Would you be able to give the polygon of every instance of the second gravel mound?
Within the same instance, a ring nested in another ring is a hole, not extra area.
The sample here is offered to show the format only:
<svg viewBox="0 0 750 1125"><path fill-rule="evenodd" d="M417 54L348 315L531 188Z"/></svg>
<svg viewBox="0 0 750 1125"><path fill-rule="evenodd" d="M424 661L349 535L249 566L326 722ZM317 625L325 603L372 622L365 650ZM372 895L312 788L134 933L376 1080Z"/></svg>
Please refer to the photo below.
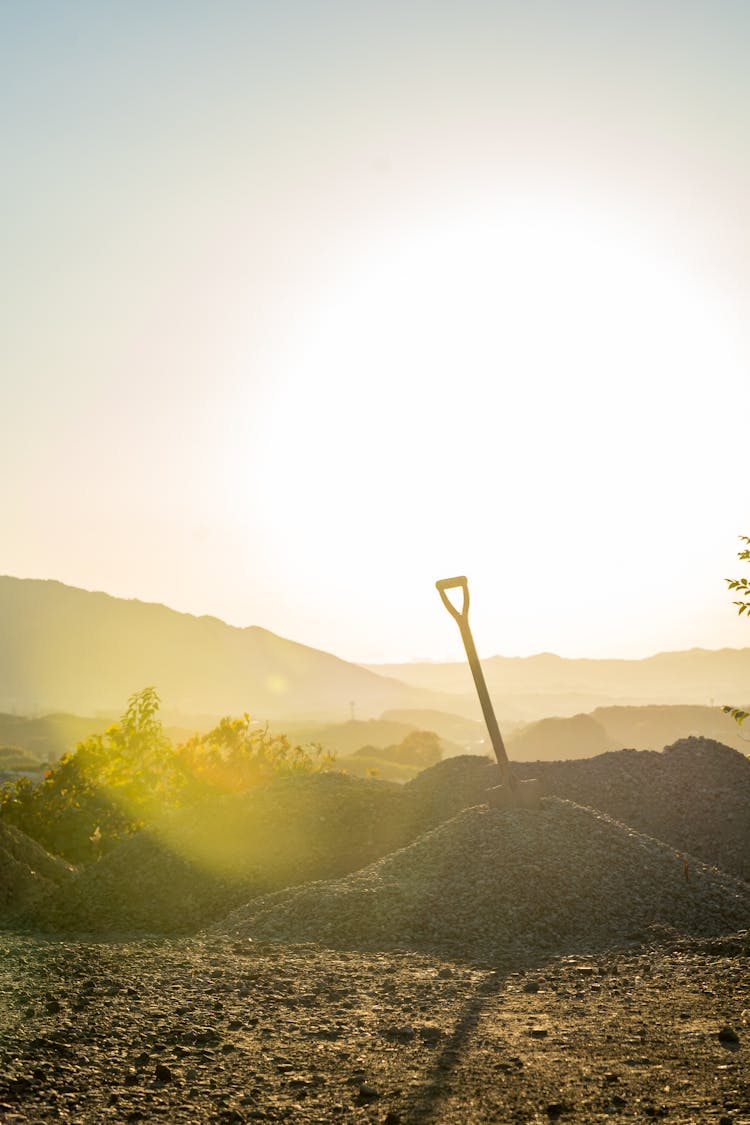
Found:
<svg viewBox="0 0 750 1125"><path fill-rule="evenodd" d="M644 941L656 932L713 936L750 926L750 887L694 860L689 865L670 847L590 809L549 797L541 810L495 810L484 807L469 808L406 847L344 878L309 884L258 898L230 914L215 930L235 937L296 942L316 941L334 948L421 950L455 958L484 961L522 960L563 953L588 953Z"/></svg>

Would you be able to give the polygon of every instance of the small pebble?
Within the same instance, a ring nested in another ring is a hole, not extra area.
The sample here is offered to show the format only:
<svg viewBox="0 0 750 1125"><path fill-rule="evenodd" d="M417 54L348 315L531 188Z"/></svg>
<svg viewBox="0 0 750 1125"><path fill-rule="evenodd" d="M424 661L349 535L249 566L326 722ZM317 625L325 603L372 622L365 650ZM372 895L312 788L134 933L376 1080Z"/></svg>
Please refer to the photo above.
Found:
<svg viewBox="0 0 750 1125"><path fill-rule="evenodd" d="M359 1086L358 1099L363 1102L376 1100L381 1097L380 1091L368 1084L363 1083Z"/></svg>

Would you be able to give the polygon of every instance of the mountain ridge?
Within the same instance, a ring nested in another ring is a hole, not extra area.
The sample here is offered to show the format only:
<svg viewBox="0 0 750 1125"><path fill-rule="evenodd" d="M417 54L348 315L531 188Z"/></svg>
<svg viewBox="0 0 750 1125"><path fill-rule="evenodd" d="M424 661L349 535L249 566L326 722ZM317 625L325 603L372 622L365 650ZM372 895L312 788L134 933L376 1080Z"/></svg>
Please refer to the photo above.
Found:
<svg viewBox="0 0 750 1125"><path fill-rule="evenodd" d="M545 653L524 657L489 656L481 661L488 687L498 711L511 719L527 721L546 716L568 715L602 706L663 704L744 705L750 698L750 647L738 649L726 648L715 650L696 647L686 650L667 651L641 658L571 658ZM445 692L464 698L473 695L474 690L468 665L464 662L366 663L366 668L379 674L397 676L401 681L426 690Z"/></svg>
<svg viewBox="0 0 750 1125"><path fill-rule="evenodd" d="M361 714L376 716L389 707L436 705L435 695L376 674L324 651L289 640L257 625L242 627L227 624L216 617L189 615L160 604L119 598L101 591L88 591L50 579L24 579L3 575L0 580L0 710L33 713L63 710L86 714L102 711L121 712L127 697L149 683L158 688L164 707L179 713L227 714L248 711L261 719L295 715L343 718L353 701Z"/></svg>
<svg viewBox="0 0 750 1125"><path fill-rule="evenodd" d="M81 714L120 713L129 695L151 683L160 691L165 713L210 716L247 711L256 718L338 721L352 717L375 718L390 710L441 710L469 718L479 718L479 707L466 662L352 663L330 653L281 636L259 625L235 626L212 615L194 615L157 603L74 587L53 579L27 579L0 575L0 711L30 714L63 711ZM750 696L750 648L713 650L697 647L635 659L566 658L547 652L525 657L492 656L481 661L498 716L509 723L590 712L601 706L665 704L746 705Z"/></svg>

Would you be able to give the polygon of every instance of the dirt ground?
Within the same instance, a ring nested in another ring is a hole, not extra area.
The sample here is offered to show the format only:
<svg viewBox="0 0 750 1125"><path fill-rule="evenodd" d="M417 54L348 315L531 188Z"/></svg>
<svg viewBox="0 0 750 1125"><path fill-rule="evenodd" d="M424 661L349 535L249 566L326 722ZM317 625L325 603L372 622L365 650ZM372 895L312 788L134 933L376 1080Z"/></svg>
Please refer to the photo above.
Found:
<svg viewBox="0 0 750 1125"><path fill-rule="evenodd" d="M377 1122L386 1125L468 1125L473 1122L653 1121L750 1125L750 933L724 939L681 941L532 966L485 966L446 961L419 954L332 951L309 945L287 946L211 937L179 940L63 941L0 934L0 1122L59 1122Z"/></svg>

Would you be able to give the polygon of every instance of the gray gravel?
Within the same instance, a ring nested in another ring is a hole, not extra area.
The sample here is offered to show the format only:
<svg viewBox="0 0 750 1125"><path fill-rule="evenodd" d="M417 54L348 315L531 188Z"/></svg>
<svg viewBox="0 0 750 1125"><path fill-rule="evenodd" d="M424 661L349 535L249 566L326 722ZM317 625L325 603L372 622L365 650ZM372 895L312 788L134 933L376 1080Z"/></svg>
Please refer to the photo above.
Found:
<svg viewBox="0 0 750 1125"><path fill-rule="evenodd" d="M67 863L50 855L37 843L15 828L0 821L0 923L16 915L19 911L35 909L37 905L60 887L68 887L72 878L73 870Z"/></svg>
<svg viewBox="0 0 750 1125"><path fill-rule="evenodd" d="M399 850L464 810L483 803L489 786L497 782L497 768L482 758L465 756L440 763L404 787L335 773L282 779L253 793L227 798L177 814L165 821L160 836L144 832L124 842L98 862L73 872L20 833L0 825L0 925L74 933L195 933L253 899L315 880L339 879ZM732 749L706 740L688 739L660 753L622 750L589 760L516 765L519 776L538 775L548 792L605 813L691 857L691 875L698 879L697 859L746 878L750 872L750 761ZM411 930L396 929L391 943L428 948L429 928L419 913L430 914L429 893L423 901L408 887L410 907L399 913L409 917ZM615 900L628 882L621 874L605 884ZM509 851L511 869L522 852L513 840L497 845ZM490 870L504 870L505 856L490 854ZM451 934L440 936L437 949L450 944ZM557 855L545 860L547 870L555 870ZM534 815L530 817L531 839L535 839ZM450 861L440 856L437 870Z"/></svg>
<svg viewBox="0 0 750 1125"><path fill-rule="evenodd" d="M487 1125L500 1122L640 1125L660 1117L685 1125L746 1125L750 1102L748 961L750 933L729 938L684 940L632 951L554 960L524 973L458 963L414 953L364 953L216 938L126 942L62 941L0 933L0 1120L6 1125L161 1121L183 1125L272 1122L302 1125Z"/></svg>
<svg viewBox="0 0 750 1125"><path fill-rule="evenodd" d="M686 879L683 857L664 844L592 810L555 798L546 798L542 810L491 810L483 806L470 808L396 852L347 877L313 883L260 897L229 915L215 930L230 936L289 942L317 941L334 948L422 950L458 958L494 961L578 951L589 952L640 942L652 933L718 935L750 925L750 887L730 876L692 859Z"/></svg>
<svg viewBox="0 0 750 1125"><path fill-rule="evenodd" d="M710 864L750 881L750 759L736 750L707 738L688 737L666 747L663 752L622 749L586 759L514 763L512 768L519 778L537 777L546 792L604 812ZM415 815L424 830L481 801L488 785L496 783L497 768L485 759L466 755L445 761L419 775L403 789L415 807Z"/></svg>
<svg viewBox="0 0 750 1125"><path fill-rule="evenodd" d="M223 798L166 816L158 832L142 831L118 844L98 861L75 870L64 886L47 881L35 896L14 892L12 909L2 910L2 872L0 876L0 925L12 923L37 930L60 932L115 933L193 933L254 896L310 880L346 874L403 845L417 834L404 814L403 788L391 783L355 778L333 772L280 778L251 792ZM13 834L50 865L60 864L20 832ZM18 884L29 883L28 873Z"/></svg>
<svg viewBox="0 0 750 1125"><path fill-rule="evenodd" d="M636 828L746 880L750 880L750 759L736 750L710 739L689 737L664 748L663 752L624 750L608 753L587 760L517 765L518 776L541 778L547 792L599 809Z"/></svg>

